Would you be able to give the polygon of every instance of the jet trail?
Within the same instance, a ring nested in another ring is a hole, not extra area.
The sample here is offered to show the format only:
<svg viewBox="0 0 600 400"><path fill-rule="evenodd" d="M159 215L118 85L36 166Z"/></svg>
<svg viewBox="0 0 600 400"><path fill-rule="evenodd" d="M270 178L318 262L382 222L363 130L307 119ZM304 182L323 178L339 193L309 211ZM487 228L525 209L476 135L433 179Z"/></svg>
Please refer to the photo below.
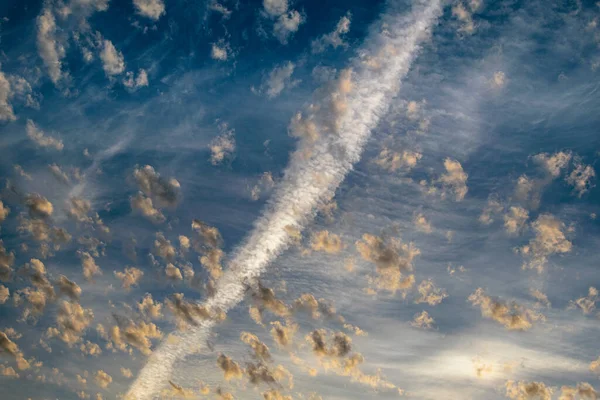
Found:
<svg viewBox="0 0 600 400"><path fill-rule="evenodd" d="M393 3L369 36L346 72L342 73L337 86L330 94L309 108L311 118L298 117L299 131L312 133L300 141L298 150L294 155L262 216L258 219L252 232L234 252L225 273L217 283L215 294L204 305L210 308L228 311L243 300L246 283L258 278L265 269L290 243L290 228L301 229L313 218L318 205L332 198L337 188L360 157L365 143L392 101L419 50L421 42L429 37L431 28L442 11L442 0L416 0L408 14L395 11ZM176 362L197 351L205 342L214 322L204 321L186 331L174 334L178 340L165 340L153 353L130 388L126 398L140 400L153 399L171 377Z"/></svg>

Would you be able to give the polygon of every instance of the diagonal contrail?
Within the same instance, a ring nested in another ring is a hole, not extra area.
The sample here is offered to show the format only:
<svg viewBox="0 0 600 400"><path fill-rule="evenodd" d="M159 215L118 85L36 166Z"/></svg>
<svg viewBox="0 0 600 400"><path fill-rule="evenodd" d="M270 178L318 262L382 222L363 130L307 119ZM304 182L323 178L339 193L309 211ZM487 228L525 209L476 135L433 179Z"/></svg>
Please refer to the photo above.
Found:
<svg viewBox="0 0 600 400"><path fill-rule="evenodd" d="M359 159L365 143L380 119L387 111L392 100L399 90L401 81L407 73L420 47L420 43L427 38L443 7L441 0L415 0L411 12L403 14L392 9L382 18L376 32L371 33L347 72L343 73L334 92L319 104L311 107L315 118L300 120L301 128L313 134L300 142L300 147L288 165L284 178L277 188L263 214L255 224L255 228L233 254L227 270L218 282L214 296L205 303L206 307L228 311L244 298L245 283L257 278L275 257L287 248L290 242L290 227L300 229L314 217L315 210L320 203L329 200L352 167ZM204 320L201 324L185 332L175 334L179 340L165 340L149 358L127 394L128 399L146 400L155 397L171 376L175 363L198 350L205 342L214 322Z"/></svg>

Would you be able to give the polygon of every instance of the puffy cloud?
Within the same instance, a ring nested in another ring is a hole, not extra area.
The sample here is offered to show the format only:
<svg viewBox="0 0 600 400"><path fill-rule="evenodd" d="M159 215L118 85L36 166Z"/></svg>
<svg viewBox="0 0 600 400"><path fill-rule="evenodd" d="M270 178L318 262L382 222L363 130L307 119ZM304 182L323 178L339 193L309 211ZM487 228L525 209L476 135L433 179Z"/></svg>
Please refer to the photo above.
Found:
<svg viewBox="0 0 600 400"><path fill-rule="evenodd" d="M323 251L332 254L336 254L340 252L343 248L343 244L341 239L339 235L333 234L326 230L322 230L313 234L311 240L311 248L316 251Z"/></svg>
<svg viewBox="0 0 600 400"><path fill-rule="evenodd" d="M122 281L122 288L127 289L134 285L138 285L139 280L143 277L144 273L140 269L133 267L126 267L123 272L114 271L114 275Z"/></svg>
<svg viewBox="0 0 600 400"><path fill-rule="evenodd" d="M261 176L257 184L252 188L251 192L251 196L252 200L257 201L260 197L262 192L269 191L274 187L275 183L271 172L264 172Z"/></svg>
<svg viewBox="0 0 600 400"><path fill-rule="evenodd" d="M19 374L11 367L7 367L1 364L0 365L0 375L8 377L17 378L19 378Z"/></svg>
<svg viewBox="0 0 600 400"><path fill-rule="evenodd" d="M419 231L427 233L431 233L432 231L432 227L430 223L425 217L422 213L416 213L413 219L413 222L415 226Z"/></svg>
<svg viewBox="0 0 600 400"><path fill-rule="evenodd" d="M270 332L276 344L281 348L286 348L292 343L294 335L298 328L297 326L289 321L288 320L284 326L280 321L275 321L270 323L272 327Z"/></svg>
<svg viewBox="0 0 600 400"><path fill-rule="evenodd" d="M584 314L589 314L593 312L596 308L596 303L599 297L599 291L594 287L590 287L588 291L588 295L575 300L570 302L570 308L577 308L581 309Z"/></svg>
<svg viewBox="0 0 600 400"><path fill-rule="evenodd" d="M198 258L203 267L209 272L210 276L214 279L218 279L222 274L222 268L221 261L225 253L220 249L213 248L206 251L204 255Z"/></svg>
<svg viewBox="0 0 600 400"><path fill-rule="evenodd" d="M529 292L532 297L537 300L537 305L541 307L551 308L551 304L546 294L537 289L536 289L531 288Z"/></svg>
<svg viewBox="0 0 600 400"><path fill-rule="evenodd" d="M364 234L362 240L357 241L355 245L357 250L364 260L372 262L376 265L376 272L378 276L370 281L378 288L395 293L397 290L410 288L414 283L414 275L402 276L413 270L413 260L421 252L411 244L406 244L395 238L387 239L369 234Z"/></svg>
<svg viewBox="0 0 600 400"><path fill-rule="evenodd" d="M212 140L209 146L211 153L211 164L216 165L221 164L225 160L231 157L235 150L236 146L236 142L234 136L235 132L233 129L229 129L227 123L220 123L219 128L220 134Z"/></svg>
<svg viewBox="0 0 600 400"><path fill-rule="evenodd" d="M234 361L229 357L221 353L217 359L217 364L224 374L225 379L228 381L232 379L240 379L243 375L243 371L237 362Z"/></svg>
<svg viewBox="0 0 600 400"><path fill-rule="evenodd" d="M52 327L48 329L47 334L50 337L57 337L71 346L81 340L81 337L94 318L94 315L91 309L85 309L77 303L63 301L58 311L56 319L57 328Z"/></svg>
<svg viewBox="0 0 600 400"><path fill-rule="evenodd" d="M350 31L351 18L351 14L348 13L340 19L337 24L335 30L329 33L322 36L311 43L311 48L313 53L321 53L326 50L330 46L336 48L341 47L339 46L347 47L347 43L344 42L343 36Z"/></svg>
<svg viewBox="0 0 600 400"><path fill-rule="evenodd" d="M117 50L111 41L105 39L102 44L102 49L100 52L100 58L102 62L105 73L109 77L123 73L125 69L125 64L123 54Z"/></svg>
<svg viewBox="0 0 600 400"><path fill-rule="evenodd" d="M42 196L37 194L33 194L26 197L25 204L31 217L38 218L46 218L51 216L53 212L53 207L52 203Z"/></svg>
<svg viewBox="0 0 600 400"><path fill-rule="evenodd" d="M453 194L456 201L462 201L469 190L466 184L469 175L465 173L461 165L458 161L447 158L444 161L444 165L446 172L440 177L439 182L441 182L443 191L442 193L443 197L449 194Z"/></svg>
<svg viewBox="0 0 600 400"><path fill-rule="evenodd" d="M264 287L259 281L257 290L252 292L252 297L255 302L257 302L260 308L258 309L266 309L275 315L281 317L285 317L290 315L290 310L288 306L282 301L276 298L274 291L270 288Z"/></svg>
<svg viewBox="0 0 600 400"><path fill-rule="evenodd" d="M521 175L518 179L515 189L515 196L518 200L523 201L530 201L536 208L539 203L539 199L540 195L539 190L539 183L529 178L525 175Z"/></svg>
<svg viewBox="0 0 600 400"><path fill-rule="evenodd" d="M269 73L262 86L266 89L266 93L269 98L274 98L276 97L287 88L293 88L301 82L300 80L291 80L295 68L295 64L289 61L281 66L274 67Z"/></svg>
<svg viewBox="0 0 600 400"><path fill-rule="evenodd" d="M92 342L88 341L84 342L86 343L80 345L80 351L85 355L95 356L99 356L102 352L100 346Z"/></svg>
<svg viewBox="0 0 600 400"><path fill-rule="evenodd" d="M106 389L112 382L112 377L102 370L98 370L94 378L97 385L102 388Z"/></svg>
<svg viewBox="0 0 600 400"><path fill-rule="evenodd" d="M17 367L20 370L25 370L30 368L29 362L25 359L23 354L16 343L11 340L6 332L11 333L7 330L5 331L0 331L0 354L6 353L10 356L16 361Z"/></svg>
<svg viewBox="0 0 600 400"><path fill-rule="evenodd" d="M53 137L46 135L46 133L37 127L35 123L31 120L27 120L26 127L26 133L30 140L36 143L39 147L48 148L52 148L59 151L62 151L64 147L62 140L53 138Z"/></svg>
<svg viewBox="0 0 600 400"><path fill-rule="evenodd" d="M271 385L279 385L280 381L287 378L289 387L293 387L293 378L289 371L280 365L274 368L273 369L263 363L248 363L245 371L250 383L254 385L266 384Z"/></svg>
<svg viewBox="0 0 600 400"><path fill-rule="evenodd" d="M2 240L0 239L0 281L6 281L10 280L12 275L13 269L12 267L14 263L15 257L14 252L7 252L5 248Z"/></svg>
<svg viewBox="0 0 600 400"><path fill-rule="evenodd" d="M133 72L130 71L125 74L123 81L123 85L127 88L133 90L139 89L139 88L148 86L149 84L148 76L146 70L140 68L136 77Z"/></svg>
<svg viewBox="0 0 600 400"><path fill-rule="evenodd" d="M263 0L263 4L264 10L268 15L272 17L276 17L283 14L288 10L288 0Z"/></svg>
<svg viewBox="0 0 600 400"><path fill-rule="evenodd" d="M75 282L70 280L63 275L61 275L57 283L58 284L60 293L61 293L67 296L72 300L78 301L82 292L81 288Z"/></svg>
<svg viewBox="0 0 600 400"><path fill-rule="evenodd" d="M83 274L86 280L91 281L93 278L93 276L102 275L102 272L100 268L96 263L94 258L87 252L82 251L78 251L78 254L81 259L82 263Z"/></svg>
<svg viewBox="0 0 600 400"><path fill-rule="evenodd" d="M248 332L241 332L240 338L243 342L250 346L254 352L254 357L260 360L260 361L267 362L271 360L271 355L268 346L259 340L257 336Z"/></svg>
<svg viewBox="0 0 600 400"><path fill-rule="evenodd" d="M508 212L504 216L504 226L506 230L509 234L516 234L522 231L529 217L529 212L525 209L521 207L517 206L511 206Z"/></svg>
<svg viewBox="0 0 600 400"><path fill-rule="evenodd" d="M423 311L420 313L416 314L411 322L411 325L416 328L423 329L430 329L432 328L435 321L434 320L428 313L427 311Z"/></svg>
<svg viewBox="0 0 600 400"><path fill-rule="evenodd" d="M37 45L39 53L48 71L50 78L55 85L63 78L62 65L62 60L65 55L65 50L63 46L57 39L57 27L55 18L51 8L47 6L37 18Z"/></svg>
<svg viewBox="0 0 600 400"><path fill-rule="evenodd" d="M329 346L327 346L327 336L326 331L322 329L312 331L309 335L306 336L306 340L311 344L314 354L320 357L328 356L331 357L343 357L349 354L352 348L351 342L351 338L342 332L335 332Z"/></svg>
<svg viewBox="0 0 600 400"><path fill-rule="evenodd" d="M467 34L471 34L476 30L476 25L473 20L472 12L476 10L471 7L467 7L463 2L457 2L452 8L452 15L460 21L462 24L458 31ZM469 5L473 3L472 1Z"/></svg>
<svg viewBox="0 0 600 400"><path fill-rule="evenodd" d="M163 0L133 0L134 5L137 13L142 16L146 17L155 21L159 19L165 12L165 5Z"/></svg>
<svg viewBox="0 0 600 400"><path fill-rule="evenodd" d="M180 269L175 266L171 263L168 263L165 269L165 274L168 279L175 280L183 280L183 277L181 272Z"/></svg>
<svg viewBox="0 0 600 400"><path fill-rule="evenodd" d="M10 290L6 287L5 286L0 284L0 304L4 304L7 301L10 296Z"/></svg>
<svg viewBox="0 0 600 400"><path fill-rule="evenodd" d="M0 224L4 221L9 214L10 212L10 208L6 207L0 199Z"/></svg>
<svg viewBox="0 0 600 400"><path fill-rule="evenodd" d="M300 25L305 22L305 18L299 12L295 10L291 10L279 16L273 27L273 35L283 44L287 44L289 37L298 31Z"/></svg>
<svg viewBox="0 0 600 400"><path fill-rule="evenodd" d="M91 204L88 200L78 197L73 197L69 199L69 206L67 212L69 217L79 222L84 223L91 223L92 221L88 214L90 213L91 209Z"/></svg>
<svg viewBox="0 0 600 400"><path fill-rule="evenodd" d="M117 319L118 325L113 326L110 330L110 337L115 347L123 351L127 351L127 346L129 345L136 348L144 355L150 355L152 351L151 352L152 343L151 339L159 339L163 337L162 333L155 324L142 321L138 323L119 317Z"/></svg>
<svg viewBox="0 0 600 400"><path fill-rule="evenodd" d="M586 382L581 382L583 383L578 383L576 387L566 386L561 386L561 394L558 400L596 400L600 397L597 392L593 386Z"/></svg>
<svg viewBox="0 0 600 400"><path fill-rule="evenodd" d="M374 161L375 164L388 171L393 172L399 169L409 171L416 166L417 162L423 157L421 153L405 150L401 152L394 152L387 148L383 148L383 149Z"/></svg>
<svg viewBox="0 0 600 400"><path fill-rule="evenodd" d="M194 231L198 233L202 242L201 245L207 246L210 248L217 248L221 246L222 242L222 238L220 233L218 229L207 224L199 220L194 219L191 226Z"/></svg>
<svg viewBox="0 0 600 400"><path fill-rule="evenodd" d="M494 88L499 89L503 88L506 84L507 80L505 73L501 71L496 71L490 81L490 85Z"/></svg>
<svg viewBox="0 0 600 400"><path fill-rule="evenodd" d="M487 296L482 288L478 288L474 293L469 296L468 300L475 306L479 306L483 316L493 320L501 324L506 328L510 330L527 330L531 328L534 321L541 320L545 320L544 316L532 310L523 307L513 302L509 303Z"/></svg>
<svg viewBox="0 0 600 400"><path fill-rule="evenodd" d="M224 61L225 61L229 58L231 51L229 44L223 41L218 41L220 42L214 43L212 44L211 49L211 58L215 60Z"/></svg>
<svg viewBox="0 0 600 400"><path fill-rule="evenodd" d="M138 192L135 196L131 197L130 202L131 208L140 212L143 216L156 223L163 223L166 219L162 212L154 207L153 202L151 198L145 196L142 192Z"/></svg>
<svg viewBox="0 0 600 400"><path fill-rule="evenodd" d="M564 231L566 227L563 223L551 214L542 214L530 225L535 233L535 237L530 240L528 244L520 248L520 252L530 259L523 264L523 268L536 269L540 274L544 269L550 255L557 254L562 254L570 252L572 248L572 244L566 237Z"/></svg>
<svg viewBox="0 0 600 400"><path fill-rule="evenodd" d="M151 294L146 294L142 301L137 304L138 309L142 315L153 319L157 319L162 317L162 305L159 301L154 301Z"/></svg>
<svg viewBox="0 0 600 400"><path fill-rule="evenodd" d="M578 197L582 197L593 186L591 182L595 177L595 172L593 168L589 165L585 165L580 162L577 162L574 170L567 176L566 181L574 187L574 191L577 193Z"/></svg>
<svg viewBox="0 0 600 400"><path fill-rule="evenodd" d="M506 397L507 397L513 400L528 400L532 399L547 400L551 400L552 396L553 390L541 382L527 382L521 381L517 382L509 380L505 383L506 393Z"/></svg>
<svg viewBox="0 0 600 400"><path fill-rule="evenodd" d="M561 152L563 151L552 154L544 153L536 154L533 158L534 162L541 166L543 170L549 174L553 179L559 176L564 168L567 166L573 155L569 152Z"/></svg>
<svg viewBox="0 0 600 400"><path fill-rule="evenodd" d="M128 378L132 378L133 376L133 374L131 370L127 368L121 367L120 370L123 377Z"/></svg>
<svg viewBox="0 0 600 400"><path fill-rule="evenodd" d="M12 105L9 102L10 97L12 96L12 92L10 82L6 78L5 74L0 70L0 122L8 122L16 120Z"/></svg>
<svg viewBox="0 0 600 400"><path fill-rule="evenodd" d="M156 239L154 243L153 253L161 258L165 261L173 261L177 255L176 250L169 240L168 241L160 231L156 235Z"/></svg>
<svg viewBox="0 0 600 400"><path fill-rule="evenodd" d="M419 297L415 301L416 304L422 303L426 303L432 306L440 304L443 300L443 299L448 297L448 296L445 290L437 287L434 284L431 280L423 280L418 287Z"/></svg>

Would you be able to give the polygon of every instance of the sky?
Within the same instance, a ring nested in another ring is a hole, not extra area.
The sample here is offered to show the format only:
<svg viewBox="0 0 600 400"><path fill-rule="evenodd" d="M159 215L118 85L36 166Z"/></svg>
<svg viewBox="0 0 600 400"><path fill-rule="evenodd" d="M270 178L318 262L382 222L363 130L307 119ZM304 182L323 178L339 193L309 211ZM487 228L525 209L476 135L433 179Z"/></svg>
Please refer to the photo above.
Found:
<svg viewBox="0 0 600 400"><path fill-rule="evenodd" d="M270 400L439 399L588 400L600 398L600 291L597 165L600 155L600 2L579 0L355 0L319 2L308 0L47 0L0 1L0 381L3 399L259 399Z"/></svg>

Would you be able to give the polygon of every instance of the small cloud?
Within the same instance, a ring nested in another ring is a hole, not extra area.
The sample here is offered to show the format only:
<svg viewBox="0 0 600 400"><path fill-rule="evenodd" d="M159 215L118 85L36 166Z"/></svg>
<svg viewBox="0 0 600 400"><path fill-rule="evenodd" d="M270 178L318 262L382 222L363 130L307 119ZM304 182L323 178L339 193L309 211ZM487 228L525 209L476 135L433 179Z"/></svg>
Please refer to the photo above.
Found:
<svg viewBox="0 0 600 400"><path fill-rule="evenodd" d="M144 274L140 269L133 267L126 267L123 272L114 271L114 276L121 280L123 289L128 289L132 286L137 285Z"/></svg>
<svg viewBox="0 0 600 400"><path fill-rule="evenodd" d="M343 36L350 31L351 18L351 14L349 12L339 20L334 31L331 32L322 36L311 43L311 48L313 53L321 53L325 51L328 47L332 47L335 49L341 46L346 48L348 45L344 40Z"/></svg>
<svg viewBox="0 0 600 400"><path fill-rule="evenodd" d="M137 75L130 71L125 74L123 81L123 85L127 88L132 90L136 90L142 87L147 87L149 84L147 72L143 69L139 69Z"/></svg>
<svg viewBox="0 0 600 400"><path fill-rule="evenodd" d="M589 165L584 165L581 161L577 160L575 165L575 169L565 178L568 184L574 187L574 190L580 198L592 188L593 186L592 182L596 175L594 169Z"/></svg>
<svg viewBox="0 0 600 400"><path fill-rule="evenodd" d="M429 315L427 311L423 311L420 313L416 314L411 322L411 326L415 327L416 328L423 329L427 330L432 328L435 322L433 318Z"/></svg>
<svg viewBox="0 0 600 400"><path fill-rule="evenodd" d="M229 128L227 123L221 123L219 126L220 135L212 140L209 147L211 152L211 164L216 165L221 164L225 160L231 157L234 152L236 147L236 143L234 135L235 131Z"/></svg>
<svg viewBox="0 0 600 400"><path fill-rule="evenodd" d="M95 376L95 381L98 386L104 389L108 388L108 387L112 382L112 377L102 370L98 370Z"/></svg>
<svg viewBox="0 0 600 400"><path fill-rule="evenodd" d="M12 97L12 94L10 82L6 79L5 75L0 70L0 122L8 122L16 120L16 117L13 110L12 106L9 102L10 97Z"/></svg>
<svg viewBox="0 0 600 400"><path fill-rule="evenodd" d="M96 263L94 258L87 252L82 251L78 251L78 254L81 259L82 263L83 274L86 280L91 281L94 276L102 275L102 272L100 268Z"/></svg>
<svg viewBox="0 0 600 400"><path fill-rule="evenodd" d="M432 227L430 223L422 213L416 213L413 219L413 222L416 228L420 231L426 233L431 233L432 231Z"/></svg>
<svg viewBox="0 0 600 400"><path fill-rule="evenodd" d="M172 207L176 206L180 199L180 191L181 187L179 182L174 178L165 179L151 166L147 165L142 168L136 168L134 171L134 178L140 190L146 195L151 197L156 202L159 207Z"/></svg>
<svg viewBox="0 0 600 400"><path fill-rule="evenodd" d="M593 312L596 308L596 304L599 298L599 294L598 290L594 287L590 287L588 291L588 295L575 300L570 302L569 305L570 308L579 308L585 314L589 314Z"/></svg>
<svg viewBox="0 0 600 400"><path fill-rule="evenodd" d="M553 389L548 387L542 382L529 382L521 381L517 382L510 380L505 383L506 393L506 397L507 397L513 400L521 400L534 399L536 398L540 400L551 400L553 392Z"/></svg>
<svg viewBox="0 0 600 400"><path fill-rule="evenodd" d="M418 287L419 297L415 301L416 304L422 303L426 303L432 306L440 304L448 296L445 290L437 287L435 285L431 280L423 280Z"/></svg>
<svg viewBox="0 0 600 400"><path fill-rule="evenodd" d="M544 269L550 256L556 254L563 254L572 251L572 243L565 237L566 225L551 214L541 214L535 221L531 223L531 227L535 233L535 237L530 240L528 244L519 248L520 253L529 259L523 265L523 269L534 269L541 273Z"/></svg>
<svg viewBox="0 0 600 400"><path fill-rule="evenodd" d="M226 61L231 54L231 50L229 44L222 40L212 44L211 49L211 58L215 60L222 61Z"/></svg>
<svg viewBox="0 0 600 400"><path fill-rule="evenodd" d="M285 13L288 9L288 0L263 0L263 6L264 10L269 16L273 17L277 17Z"/></svg>
<svg viewBox="0 0 600 400"><path fill-rule="evenodd" d="M493 88L500 89L506 86L507 82L507 79L505 73L501 71L496 71L490 81L490 84Z"/></svg>
<svg viewBox="0 0 600 400"><path fill-rule="evenodd" d="M50 6L46 6L37 18L37 45L39 54L45 65L51 80L55 85L64 77L62 69L62 60L65 55L65 48L57 39L57 27L55 18Z"/></svg>
<svg viewBox="0 0 600 400"><path fill-rule="evenodd" d="M552 154L544 153L538 154L533 157L534 162L541 166L543 170L547 173L553 178L555 178L559 176L564 168L567 166L573 155L569 152L561 152L563 151Z"/></svg>
<svg viewBox="0 0 600 400"><path fill-rule="evenodd" d="M293 63L289 61L281 66L277 66L271 70L261 86L263 91L266 91L267 96L270 98L275 98L287 88L292 88L298 85L302 81L298 80L292 80L291 77L294 71L295 67Z"/></svg>
<svg viewBox="0 0 600 400"><path fill-rule="evenodd" d="M131 208L140 212L143 216L156 223L163 223L166 219L162 212L154 207L152 199L147 197L141 192L131 198L130 201Z"/></svg>
<svg viewBox="0 0 600 400"><path fill-rule="evenodd" d="M511 206L508 212L504 216L504 226L507 233L512 234L517 234L521 232L524 228L529 217L529 212L525 209L521 207L517 206Z"/></svg>
<svg viewBox="0 0 600 400"><path fill-rule="evenodd" d="M385 146L374 161L373 163L390 172L394 172L400 169L407 171L409 171L416 166L417 162L422 158L422 154L408 150L404 150L401 152L396 152L392 151Z"/></svg>
<svg viewBox="0 0 600 400"><path fill-rule="evenodd" d="M298 31L300 25L306 22L305 17L295 10L292 10L279 16L273 27L273 33L275 37L279 40L281 44L287 44L289 39L294 33Z"/></svg>
<svg viewBox="0 0 600 400"><path fill-rule="evenodd" d="M165 5L163 0L133 0L134 5L137 13L142 16L157 21L165 12Z"/></svg>
<svg viewBox="0 0 600 400"><path fill-rule="evenodd" d="M479 306L482 316L493 320L499 323L509 330L528 330L533 326L533 322L540 320L545 320L544 316L532 310L523 307L515 303L507 303L486 295L482 288L478 288L474 293L469 296L468 301L475 306Z"/></svg>
<svg viewBox="0 0 600 400"><path fill-rule="evenodd" d="M468 188L466 183L469 175L465 173L461 165L458 161L447 158L444 161L444 165L446 172L440 177L439 181L442 185L442 197L446 197L448 194L452 194L456 201L462 201L468 192Z"/></svg>
<svg viewBox="0 0 600 400"><path fill-rule="evenodd" d="M117 50L111 41L105 39L102 43L102 49L100 53L100 58L103 64L103 68L107 76L109 77L123 73L125 69L125 64L123 54Z"/></svg>
<svg viewBox="0 0 600 400"><path fill-rule="evenodd" d="M62 151L64 147L62 140L56 139L50 136L46 135L46 133L37 127L35 123L31 120L27 120L26 127L26 131L27 135L34 143L40 147L47 148L52 148L59 151Z"/></svg>
<svg viewBox="0 0 600 400"><path fill-rule="evenodd" d="M315 251L321 251L326 252L332 254L336 254L340 252L343 248L343 244L341 239L339 235L333 234L326 230L322 230L313 234L311 240L311 248Z"/></svg>

